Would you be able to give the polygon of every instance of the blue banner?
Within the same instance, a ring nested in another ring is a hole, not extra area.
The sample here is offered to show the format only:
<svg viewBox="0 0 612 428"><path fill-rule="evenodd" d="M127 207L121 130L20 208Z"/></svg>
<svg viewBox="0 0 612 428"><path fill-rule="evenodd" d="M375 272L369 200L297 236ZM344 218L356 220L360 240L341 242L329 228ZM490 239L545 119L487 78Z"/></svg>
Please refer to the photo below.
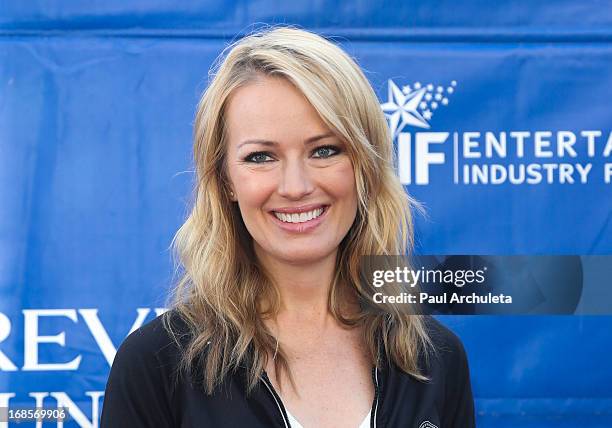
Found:
<svg viewBox="0 0 612 428"><path fill-rule="evenodd" d="M390 2L380 5L351 2L294 3L217 1L168 3L159 1L107 1L96 4L8 1L0 9L0 407L66 407L71 415L65 427L97 427L105 383L117 347L128 333L164 311L167 291L176 278L168 245L186 215L192 185L191 134L196 104L207 83L208 69L228 42L252 29L252 23L291 23L332 37L358 61L378 94L397 148L397 172L409 193L423 203L427 213L416 217L416 253L421 254L591 256L612 254L612 14L612 8L597 1L517 2ZM612 427L611 316L439 316L463 341L469 357L479 427ZM601 287L612 286L610 276L603 276Z"/></svg>

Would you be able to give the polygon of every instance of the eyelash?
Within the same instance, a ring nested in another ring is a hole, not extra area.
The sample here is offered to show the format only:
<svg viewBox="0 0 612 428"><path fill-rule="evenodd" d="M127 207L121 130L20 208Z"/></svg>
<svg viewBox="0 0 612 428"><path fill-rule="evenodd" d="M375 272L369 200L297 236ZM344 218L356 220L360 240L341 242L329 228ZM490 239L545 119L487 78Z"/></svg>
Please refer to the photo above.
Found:
<svg viewBox="0 0 612 428"><path fill-rule="evenodd" d="M326 145L315 148L313 151L313 154L322 149L330 149L335 152L325 157L315 157L315 159L327 159L337 155L342 151L339 147L331 145ZM245 162L262 164L261 163L271 162L269 160L258 162L254 161L253 158L257 156L264 155L272 157L270 152L262 151L257 151L259 152L254 152L246 156L244 159Z"/></svg>

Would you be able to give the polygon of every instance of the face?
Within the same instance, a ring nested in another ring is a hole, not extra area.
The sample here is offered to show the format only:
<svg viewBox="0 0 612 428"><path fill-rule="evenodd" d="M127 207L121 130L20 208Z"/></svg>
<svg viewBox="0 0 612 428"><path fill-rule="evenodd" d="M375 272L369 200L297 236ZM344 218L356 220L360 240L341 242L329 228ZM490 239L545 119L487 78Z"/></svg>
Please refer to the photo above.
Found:
<svg viewBox="0 0 612 428"><path fill-rule="evenodd" d="M303 95L287 79L263 76L233 92L226 107L227 145L227 168L229 181L244 222L254 241L257 256L293 264L309 264L335 255L339 244L347 233L355 218L357 210L357 196L353 168L344 143L332 133Z"/></svg>

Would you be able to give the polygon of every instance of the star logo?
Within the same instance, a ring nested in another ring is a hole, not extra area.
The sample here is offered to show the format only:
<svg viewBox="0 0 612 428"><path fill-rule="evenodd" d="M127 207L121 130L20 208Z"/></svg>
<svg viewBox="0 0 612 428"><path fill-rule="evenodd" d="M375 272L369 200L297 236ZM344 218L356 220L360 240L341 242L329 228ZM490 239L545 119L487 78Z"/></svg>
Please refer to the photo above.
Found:
<svg viewBox="0 0 612 428"><path fill-rule="evenodd" d="M432 119L435 110L441 106L447 106L449 103L449 98L454 92L458 83L454 80L447 87L437 86L431 83L425 85L420 82L415 82L411 85L405 85L400 88L390 78L388 81L388 101L380 105L388 121L393 138L407 126L413 126L428 129L430 128L428 121Z"/></svg>
<svg viewBox="0 0 612 428"><path fill-rule="evenodd" d="M429 125L421 114L417 110L426 91L423 87L415 91L411 91L406 94L402 92L396 84L392 80L388 80L388 101L380 106L388 119L393 137L403 129L406 125L410 125L429 129Z"/></svg>

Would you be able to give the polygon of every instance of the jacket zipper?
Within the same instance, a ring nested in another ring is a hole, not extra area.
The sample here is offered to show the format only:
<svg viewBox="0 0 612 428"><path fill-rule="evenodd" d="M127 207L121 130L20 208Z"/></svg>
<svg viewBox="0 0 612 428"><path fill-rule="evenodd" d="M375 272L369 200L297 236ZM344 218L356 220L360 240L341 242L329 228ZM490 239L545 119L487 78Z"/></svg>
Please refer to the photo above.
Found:
<svg viewBox="0 0 612 428"><path fill-rule="evenodd" d="M262 377L264 383L274 399L280 412L284 422L285 428L291 428L291 425L289 421L282 401L276 392L268 377L266 372L264 370Z"/></svg>
<svg viewBox="0 0 612 428"><path fill-rule="evenodd" d="M374 382L375 390L375 394L373 406L373 411L371 414L371 422L370 424L371 428L376 428L377 426L376 419L377 415L378 401L379 392L378 377L378 372L377 368L373 365L372 372L372 377Z"/></svg>

